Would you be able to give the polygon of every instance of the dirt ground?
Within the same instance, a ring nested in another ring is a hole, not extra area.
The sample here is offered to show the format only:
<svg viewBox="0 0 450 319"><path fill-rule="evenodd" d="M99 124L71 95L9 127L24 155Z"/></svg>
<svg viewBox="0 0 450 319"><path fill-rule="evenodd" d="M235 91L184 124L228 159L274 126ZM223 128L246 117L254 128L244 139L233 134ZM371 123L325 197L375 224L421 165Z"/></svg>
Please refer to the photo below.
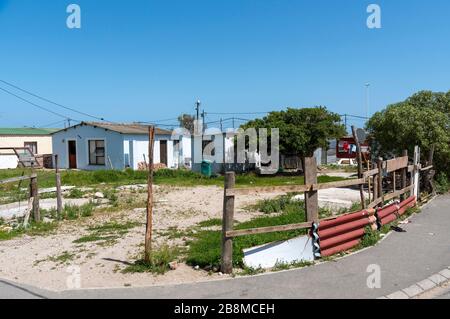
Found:
<svg viewBox="0 0 450 319"><path fill-rule="evenodd" d="M68 289L68 285L75 266L79 267L81 277L81 288L119 287L160 285L202 281L226 278L226 276L216 273L211 274L180 263L176 269L158 276L147 273L124 273L120 271L139 258L143 248L146 218L145 203L146 193L143 185L137 186L118 188L118 196L132 197L135 204L130 203L130 208L120 211L95 213L94 216L74 221L64 221L52 235L32 237L26 236L13 240L0 242L0 278L6 279L56 291ZM154 246L169 245L183 246L186 239L181 236L171 239L166 235L171 232L191 229L200 222L215 218L222 219L223 188L211 186L184 188L165 186L159 186L155 188L154 231ZM110 241L74 243L74 241L93 232L88 227L102 225L108 222L120 223L133 222L136 226L123 233L120 237ZM243 208L264 198L274 198L282 193L272 193L270 194L244 195L236 197L235 219L241 223L262 214L257 212L249 212ZM319 193L319 198L323 198L323 206L328 206L333 193L338 205L342 205L342 200L346 201L345 205L350 206L352 198L358 199L359 191L343 190L339 193L328 189L326 193Z"/></svg>
<svg viewBox="0 0 450 319"><path fill-rule="evenodd" d="M143 286L180 283L218 279L226 277L218 274L210 274L202 270L196 270L184 264L179 264L178 268L163 275L157 276L147 273L122 274L121 270L138 258L143 249L142 245L144 237L146 214L144 208L136 208L119 212L103 212L82 220L64 222L55 233L47 236L30 237L26 236L15 240L0 242L0 278L3 278L52 290L64 290L68 288L67 281L74 270L69 266L78 266L80 270L82 288L105 287ZM193 226L202 221L222 217L223 188L213 186L186 188L158 187L155 194L154 225L154 245L173 244L183 245L183 238L169 240L162 235L171 229L183 230ZM123 222L136 222L140 224L122 237L113 242L99 244L98 242L74 243L77 239L90 233L87 228L93 225L101 225L110 221ZM240 196L236 200L236 220L245 221L259 215L241 209L263 198L273 198L280 194L275 193L270 195ZM133 193L133 196L145 197L145 194ZM63 255L71 255L64 260ZM119 192L127 192L126 189Z"/></svg>

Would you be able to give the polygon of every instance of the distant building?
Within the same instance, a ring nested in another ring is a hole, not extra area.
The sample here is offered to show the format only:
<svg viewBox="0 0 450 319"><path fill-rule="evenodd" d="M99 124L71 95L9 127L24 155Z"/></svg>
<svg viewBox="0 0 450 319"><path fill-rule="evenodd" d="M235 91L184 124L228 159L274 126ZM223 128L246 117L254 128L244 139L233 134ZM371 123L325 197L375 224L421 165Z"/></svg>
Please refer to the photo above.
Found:
<svg viewBox="0 0 450 319"><path fill-rule="evenodd" d="M148 126L137 124L122 124L83 122L77 125L52 133L53 153L58 155L59 167L65 169L99 170L112 169L121 169L131 168L136 170L145 166L148 161ZM176 139L172 139L172 131L156 128L153 160L153 164L162 164L169 168L185 167L190 165L190 138L181 136Z"/></svg>
<svg viewBox="0 0 450 319"><path fill-rule="evenodd" d="M52 153L52 139L51 134L58 129L19 128L0 128L0 169L9 169L16 168L19 163L19 159L14 149L20 154L24 153L23 147L24 148L28 149L37 157L38 165L43 166L45 156L49 157Z"/></svg>

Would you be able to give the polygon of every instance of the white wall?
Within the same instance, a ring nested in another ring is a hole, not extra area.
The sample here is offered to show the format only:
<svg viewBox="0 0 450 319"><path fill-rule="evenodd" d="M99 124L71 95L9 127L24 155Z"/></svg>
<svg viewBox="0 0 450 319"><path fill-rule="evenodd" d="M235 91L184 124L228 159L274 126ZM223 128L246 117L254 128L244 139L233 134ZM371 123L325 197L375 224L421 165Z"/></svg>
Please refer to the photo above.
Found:
<svg viewBox="0 0 450 319"><path fill-rule="evenodd" d="M18 164L18 159L16 155L1 155L0 153L0 169L13 169L17 168Z"/></svg>

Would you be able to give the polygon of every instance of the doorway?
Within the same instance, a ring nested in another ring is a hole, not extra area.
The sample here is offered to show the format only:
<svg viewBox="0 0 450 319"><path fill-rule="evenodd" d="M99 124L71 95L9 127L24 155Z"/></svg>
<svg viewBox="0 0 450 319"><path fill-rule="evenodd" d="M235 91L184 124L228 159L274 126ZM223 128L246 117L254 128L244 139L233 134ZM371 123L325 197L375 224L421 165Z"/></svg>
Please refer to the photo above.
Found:
<svg viewBox="0 0 450 319"><path fill-rule="evenodd" d="M76 141L72 140L73 141L68 141L68 147L69 169L77 169L77 158L76 153L77 155L76 145Z"/></svg>
<svg viewBox="0 0 450 319"><path fill-rule="evenodd" d="M167 154L168 156L167 149L167 141L160 141L160 163L163 164L168 165L168 161Z"/></svg>

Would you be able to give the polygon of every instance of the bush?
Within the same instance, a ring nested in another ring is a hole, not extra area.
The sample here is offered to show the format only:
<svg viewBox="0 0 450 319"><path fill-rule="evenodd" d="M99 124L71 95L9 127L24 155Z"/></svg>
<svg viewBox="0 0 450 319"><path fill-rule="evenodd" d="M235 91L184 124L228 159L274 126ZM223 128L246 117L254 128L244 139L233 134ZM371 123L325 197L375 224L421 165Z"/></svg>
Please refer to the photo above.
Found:
<svg viewBox="0 0 450 319"><path fill-rule="evenodd" d="M449 179L445 173L440 173L436 179L436 189L439 194L443 194L448 192L450 189L450 183Z"/></svg>

